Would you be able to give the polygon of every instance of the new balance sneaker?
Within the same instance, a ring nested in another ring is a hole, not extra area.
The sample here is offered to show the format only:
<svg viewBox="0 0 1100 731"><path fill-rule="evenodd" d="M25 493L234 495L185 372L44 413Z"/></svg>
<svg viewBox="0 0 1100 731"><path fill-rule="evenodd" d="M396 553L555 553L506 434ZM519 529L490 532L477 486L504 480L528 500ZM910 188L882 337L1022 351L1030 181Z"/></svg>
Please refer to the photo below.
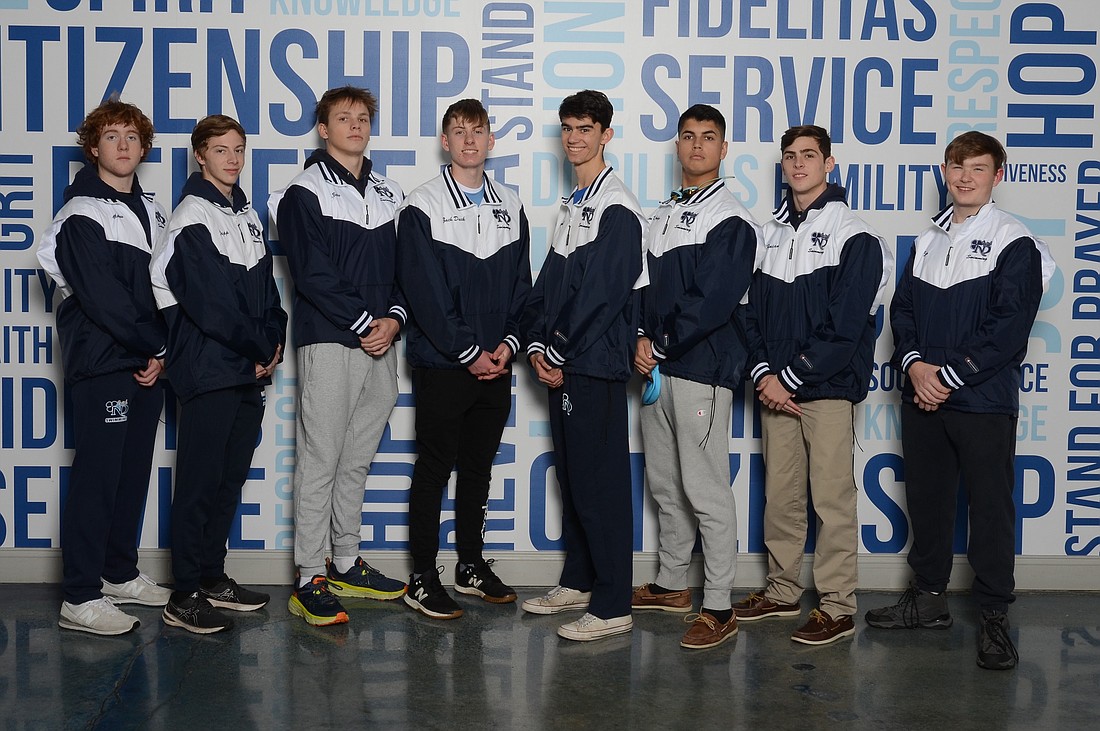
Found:
<svg viewBox="0 0 1100 731"><path fill-rule="evenodd" d="M200 592L209 602L212 606L237 611L252 611L260 609L267 604L270 598L268 594L242 587L233 579L224 574L217 582L209 586L200 586Z"/></svg>
<svg viewBox="0 0 1100 731"><path fill-rule="evenodd" d="M981 610L979 644L977 658L977 664L984 669L999 670L1008 670L1016 667L1018 663L1018 653L1008 633L1009 625L1007 614L1001 611Z"/></svg>
<svg viewBox="0 0 1100 731"><path fill-rule="evenodd" d="M139 625L138 619L119 610L111 597L103 596L101 598L77 604L62 602L58 623L61 628L101 635L117 635L127 633Z"/></svg>
<svg viewBox="0 0 1100 731"><path fill-rule="evenodd" d="M496 576L491 567L496 559L480 560L477 564L460 564L456 566L454 587L457 592L470 595L479 596L487 602L501 604L515 602L517 598L517 594L513 588L505 584Z"/></svg>
<svg viewBox="0 0 1100 731"><path fill-rule="evenodd" d="M575 621L560 626L557 633L560 637L576 641L586 642L629 632L632 630L632 617L628 615L607 619L603 619L587 612L582 617Z"/></svg>
<svg viewBox="0 0 1100 731"><path fill-rule="evenodd" d="M704 649L714 647L735 636L738 631L736 615L731 613L730 620L722 624L716 617L705 611L695 614L688 614L683 620L691 623L691 627L686 631L680 643L681 647L689 649Z"/></svg>
<svg viewBox="0 0 1100 731"><path fill-rule="evenodd" d="M523 610L530 613L547 615L572 610L588 609L591 592L585 592L558 585L542 596L524 600L521 606Z"/></svg>
<svg viewBox="0 0 1100 731"><path fill-rule="evenodd" d="M670 591L658 594L653 592L651 588L654 585L646 583L635 589L631 598L631 610L657 610L680 613L689 613L692 607L691 593L689 589Z"/></svg>
<svg viewBox="0 0 1100 731"><path fill-rule="evenodd" d="M792 634L791 640L804 644L813 645L821 645L828 644L855 633L854 623L851 616L842 616L834 619L828 614L818 609L814 609L810 613L808 622Z"/></svg>
<svg viewBox="0 0 1100 731"><path fill-rule="evenodd" d="M799 603L787 604L779 604L766 597L763 592L752 592L744 600L734 603L732 607L738 620L743 621L753 621L770 617L779 617L798 616L802 613Z"/></svg>
<svg viewBox="0 0 1100 731"><path fill-rule="evenodd" d="M406 593L406 585L398 580L389 578L369 565L360 557L356 557L354 565L346 572L339 572L332 561L327 560L327 578L329 591L336 596L354 598L369 598L379 600L394 600Z"/></svg>
<svg viewBox="0 0 1100 731"><path fill-rule="evenodd" d="M307 586L295 588L288 601L288 609L290 613L301 618L307 623L314 626L324 626L347 623L349 617L337 598L330 592L327 580L324 576L315 575Z"/></svg>
<svg viewBox="0 0 1100 731"><path fill-rule="evenodd" d="M868 611L865 615L866 623L873 627L885 629L913 628L940 629L948 629L954 621L950 615L947 601L944 595L924 591L912 585L902 594L897 604Z"/></svg>
<svg viewBox="0 0 1100 731"><path fill-rule="evenodd" d="M215 609L207 599L197 590L188 594L173 592L162 613L162 620L169 625L179 627L196 634L210 634L232 628L233 622Z"/></svg>
<svg viewBox="0 0 1100 731"><path fill-rule="evenodd" d="M435 571L424 572L417 578L410 577L408 590L404 597L405 604L431 618L446 620L462 617L463 611L442 585L439 579L439 575L444 568L440 567Z"/></svg>
<svg viewBox="0 0 1100 731"><path fill-rule="evenodd" d="M137 577L121 584L114 584L102 578L102 594L111 597L117 605L130 603L148 606L164 606L170 598L172 591L165 587L160 586L144 573L139 573Z"/></svg>

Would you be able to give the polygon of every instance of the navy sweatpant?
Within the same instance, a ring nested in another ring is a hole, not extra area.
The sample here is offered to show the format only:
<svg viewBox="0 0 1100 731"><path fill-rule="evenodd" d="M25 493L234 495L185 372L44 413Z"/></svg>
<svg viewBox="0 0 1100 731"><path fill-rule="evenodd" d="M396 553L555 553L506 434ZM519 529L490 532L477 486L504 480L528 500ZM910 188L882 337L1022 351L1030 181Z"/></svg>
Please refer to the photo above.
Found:
<svg viewBox="0 0 1100 731"><path fill-rule="evenodd" d="M138 528L145 506L158 421L164 405L164 392L159 382L150 388L138 385L130 371L123 371L78 381L69 390L73 406L75 453L61 525L64 600L74 604L101 598L101 577L113 583L123 583L138 576Z"/></svg>
<svg viewBox="0 0 1100 731"><path fill-rule="evenodd" d="M201 579L222 577L227 549L226 544L260 432L264 411L263 389L258 385L245 385L201 394L182 404L179 421L176 472L171 516L172 564L176 590L189 593L197 590Z"/></svg>
<svg viewBox="0 0 1100 731"><path fill-rule="evenodd" d="M548 392L550 423L555 452L556 472L562 495L562 534L566 550L566 557L559 585L592 593L588 612L603 619L629 615L632 589L632 543L633 521L626 384L566 373L563 386Z"/></svg>

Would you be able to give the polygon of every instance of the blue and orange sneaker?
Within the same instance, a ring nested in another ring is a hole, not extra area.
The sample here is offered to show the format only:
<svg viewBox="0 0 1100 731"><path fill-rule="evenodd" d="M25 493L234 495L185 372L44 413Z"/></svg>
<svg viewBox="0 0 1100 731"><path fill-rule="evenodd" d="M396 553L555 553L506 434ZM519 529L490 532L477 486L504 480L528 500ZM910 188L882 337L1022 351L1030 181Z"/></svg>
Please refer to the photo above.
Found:
<svg viewBox="0 0 1100 731"><path fill-rule="evenodd" d="M326 578L320 575L315 575L307 586L297 588L291 595L288 601L288 608L291 614L302 618L309 624L316 626L325 626L345 623L349 621L348 615L335 596L330 592Z"/></svg>
<svg viewBox="0 0 1100 731"><path fill-rule="evenodd" d="M331 560L327 560L327 580L330 592L336 596L354 598L369 598L379 600L394 600L404 595L407 587L403 582L387 577L364 561L361 557L357 557L353 566L346 572L340 573Z"/></svg>

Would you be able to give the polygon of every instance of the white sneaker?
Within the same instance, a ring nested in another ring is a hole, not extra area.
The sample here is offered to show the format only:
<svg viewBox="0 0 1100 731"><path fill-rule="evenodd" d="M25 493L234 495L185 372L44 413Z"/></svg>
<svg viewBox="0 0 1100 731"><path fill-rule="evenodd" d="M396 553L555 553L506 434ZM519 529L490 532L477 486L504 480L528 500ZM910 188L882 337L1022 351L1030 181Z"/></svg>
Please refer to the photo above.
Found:
<svg viewBox="0 0 1100 731"><path fill-rule="evenodd" d="M591 592L582 592L578 590L565 587L558 585L543 596L524 600L521 607L526 612L538 614L555 614L563 611L584 609L588 607L591 596Z"/></svg>
<svg viewBox="0 0 1100 731"><path fill-rule="evenodd" d="M138 626L140 620L119 610L111 598L105 596L98 599L78 604L63 602L58 623L61 628L101 635L117 635L126 633Z"/></svg>
<svg viewBox="0 0 1100 731"><path fill-rule="evenodd" d="M116 604L139 604L149 606L162 606L166 605L172 593L170 589L160 586L145 574L140 573L137 577L121 584L114 584L102 579L102 593L112 598Z"/></svg>
<svg viewBox="0 0 1100 731"><path fill-rule="evenodd" d="M566 639L581 641L590 641L625 633L630 632L632 628L632 617L628 615L609 619L602 619L586 612L580 619L560 626L558 630L558 635Z"/></svg>

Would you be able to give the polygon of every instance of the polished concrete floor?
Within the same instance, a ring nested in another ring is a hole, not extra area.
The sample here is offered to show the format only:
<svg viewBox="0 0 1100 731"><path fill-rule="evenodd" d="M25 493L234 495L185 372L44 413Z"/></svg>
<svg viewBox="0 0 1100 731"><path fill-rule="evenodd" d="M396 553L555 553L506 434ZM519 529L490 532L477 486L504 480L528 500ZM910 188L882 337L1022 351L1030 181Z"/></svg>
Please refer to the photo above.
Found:
<svg viewBox="0 0 1100 731"><path fill-rule="evenodd" d="M1021 660L1016 671L990 672L975 666L976 614L967 596L951 596L955 625L947 631L882 631L857 622L857 635L827 647L803 647L788 640L796 622L777 618L743 625L735 639L710 650L690 651L679 648L684 615L638 611L632 634L584 644L559 639L554 632L564 617L526 615L515 605L493 606L459 594L466 616L450 622L429 621L398 602L347 601L352 623L332 628L311 628L287 613L288 587L269 587L274 600L261 612L238 615L234 631L202 637L162 625L157 608L132 608L142 625L132 634L108 639L58 629L56 622L61 593L56 585L0 585L0 729L398 729L817 729L1091 729L1100 728L1100 594L1022 594L1010 613ZM860 594L861 611L888 602L885 594ZM540 592L521 589L521 598Z"/></svg>

